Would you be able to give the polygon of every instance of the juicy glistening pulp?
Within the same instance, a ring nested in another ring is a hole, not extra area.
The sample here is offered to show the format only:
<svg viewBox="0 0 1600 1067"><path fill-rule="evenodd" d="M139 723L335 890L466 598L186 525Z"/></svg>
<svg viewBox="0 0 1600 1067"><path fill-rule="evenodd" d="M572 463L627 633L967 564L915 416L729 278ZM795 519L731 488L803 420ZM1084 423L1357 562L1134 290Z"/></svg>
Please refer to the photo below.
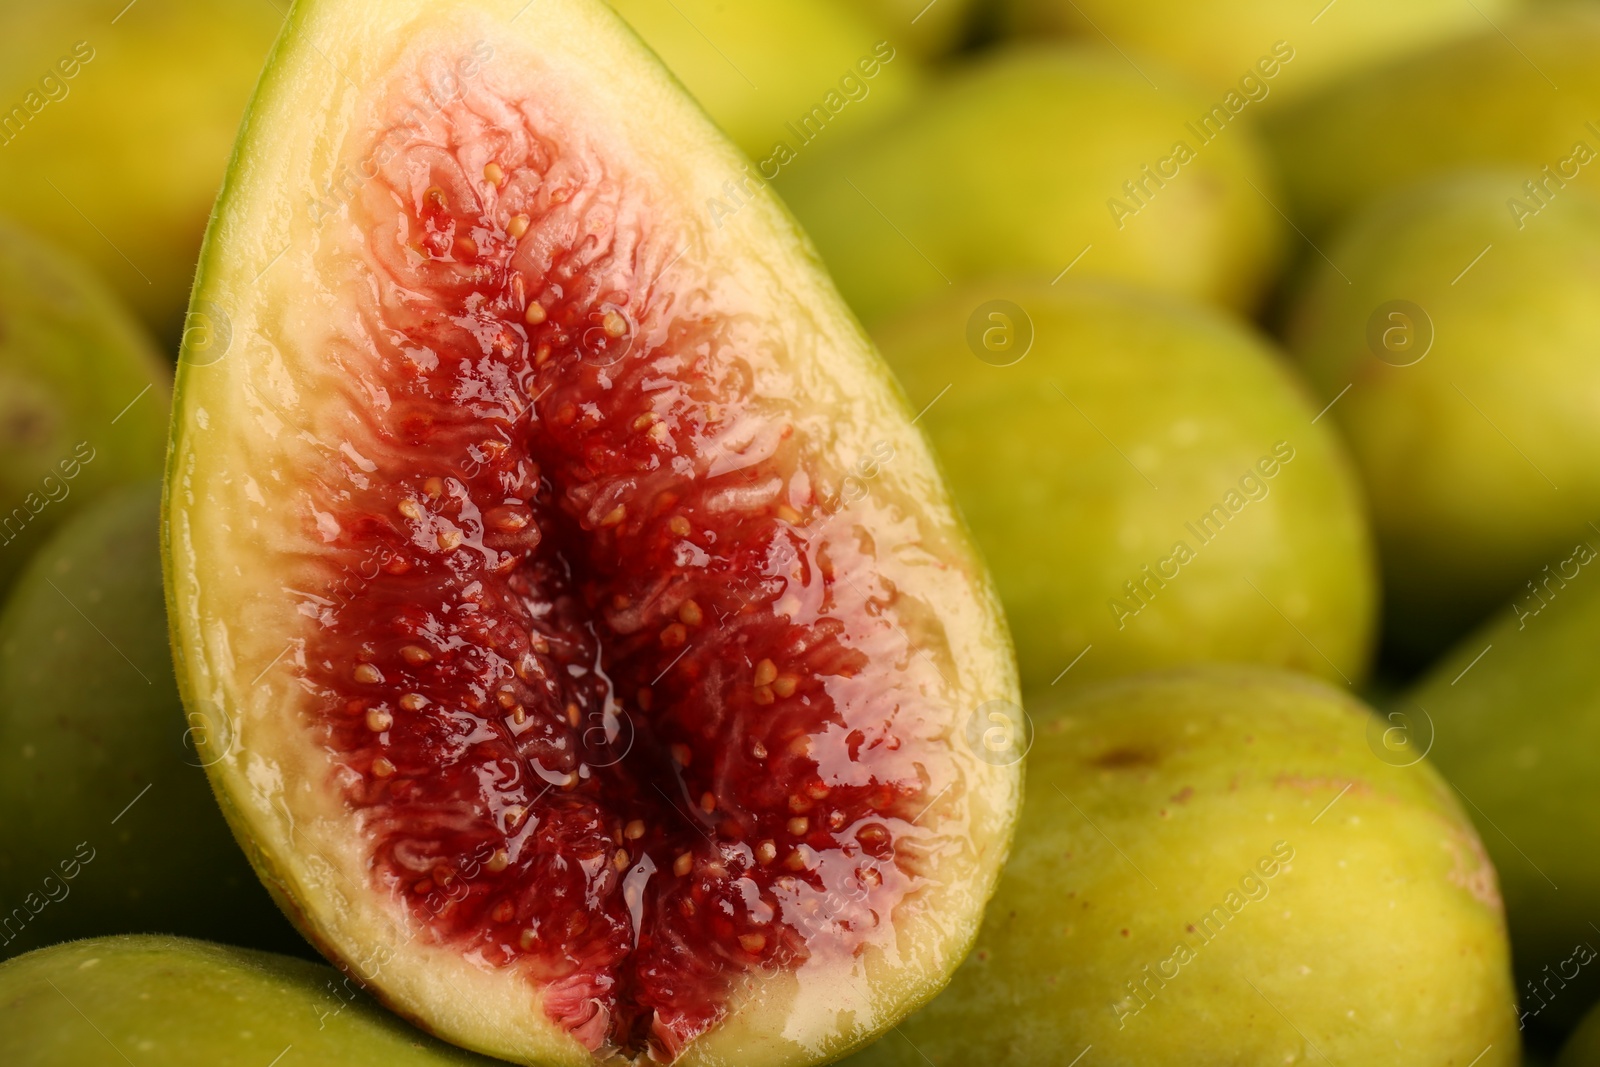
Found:
<svg viewBox="0 0 1600 1067"><path fill-rule="evenodd" d="M589 1048L655 1049L669 1056L718 1021L740 974L793 967L819 953L855 954L883 936L897 903L918 888L931 855L949 845L917 819L957 778L946 757L949 691L933 660L913 649L905 632L938 633L929 605L900 591L875 565L913 525L897 504L873 504L876 526L826 491L838 479L796 428L810 417L767 324L724 279L699 275L682 235L602 145L566 130L535 98L508 98L471 83L421 120L396 105L383 134L350 160L361 181L328 241L327 278L351 320L317 356L340 421L297 506L320 555L302 597L305 710L371 840L372 877L434 937L491 966L516 966L544 987L544 1010Z"/></svg>

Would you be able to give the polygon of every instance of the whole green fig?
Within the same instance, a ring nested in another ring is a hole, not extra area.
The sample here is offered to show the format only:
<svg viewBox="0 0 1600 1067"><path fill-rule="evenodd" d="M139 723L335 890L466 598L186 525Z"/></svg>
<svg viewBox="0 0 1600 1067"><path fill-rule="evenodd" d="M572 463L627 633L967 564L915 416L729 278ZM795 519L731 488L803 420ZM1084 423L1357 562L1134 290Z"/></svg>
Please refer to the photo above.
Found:
<svg viewBox="0 0 1600 1067"><path fill-rule="evenodd" d="M346 1067L441 1067L445 1065L490 1065L494 1062L433 1039L377 1005L363 990L360 981L326 966L278 955L174 937L124 936L79 941L41 949L0 965L0 1062L24 1067L126 1067L130 1064L170 1067L265 1067L312 1064Z"/></svg>
<svg viewBox="0 0 1600 1067"><path fill-rule="evenodd" d="M224 728L222 717L185 716L177 691L166 632L159 548L159 485L148 483L117 490L78 515L38 554L0 616L0 811L7 813L0 841L0 957L67 938L125 931L178 932L308 951L270 900L234 841L206 782L193 735Z"/></svg>
<svg viewBox="0 0 1600 1067"><path fill-rule="evenodd" d="M161 473L170 401L170 374L142 329L103 285L80 265L10 223L0 222L0 593L4 592L31 556L64 521L107 489Z"/></svg>
<svg viewBox="0 0 1600 1067"><path fill-rule="evenodd" d="M980 1064L1095 1064L1107 1067L1176 1067L1321 1063L1389 1067L1413 1064L1506 1067L1519 1063L1506 938L1494 871L1448 786L1422 761L1404 767L1377 757L1383 725L1354 700L1310 679L1256 669L1210 667L1128 679L1031 705L1038 727L1029 761L1026 805L1011 859L973 951L946 990L882 1041L845 1062L852 1067L959 1067Z"/></svg>
<svg viewBox="0 0 1600 1067"><path fill-rule="evenodd" d="M1476 0L1472 5L1446 0L1343 0L1336 5L1322 0L1215 0L1202 4L1176 0L1006 0L1008 20L1014 29L1055 31L1113 41L1131 55L1156 58L1211 91L1250 102L1243 106L1269 108L1332 83L1341 84L1372 64L1485 28L1485 22L1519 6L1520 0ZM1282 77L1266 73L1289 55Z"/></svg>
<svg viewBox="0 0 1600 1067"><path fill-rule="evenodd" d="M610 0L613 6L665 62L730 138L752 159L753 167L734 182L744 196L775 177L819 136L830 142L861 133L887 120L916 93L923 76L918 58L906 46L905 28L887 29L847 0L764 0L760 3L729 3L722 0Z"/></svg>
<svg viewBox="0 0 1600 1067"><path fill-rule="evenodd" d="M1341 447L1270 344L1221 313L1111 284L1065 280L1053 286L991 283L957 288L876 331L880 346L907 390L989 564L1012 625L1025 685L1041 688L1197 661L1228 660L1298 668L1336 680L1357 681L1364 674L1376 607L1372 553L1356 486Z"/></svg>
<svg viewBox="0 0 1600 1067"><path fill-rule="evenodd" d="M1205 111L1203 97L1174 85L1159 93L1113 51L1074 46L1040 46L996 50L950 74L886 130L807 153L777 186L819 248L842 292L869 326L960 281L1002 273L1048 281L1059 276L1113 278L1240 309L1253 307L1280 254L1281 220L1269 201L1274 191L1260 150L1248 125L1190 129Z"/></svg>
<svg viewBox="0 0 1600 1067"><path fill-rule="evenodd" d="M1550 564L1528 571L1528 580L1486 626L1468 637L1396 706L1425 721L1436 738L1430 758L1468 799L1501 877L1516 960L1521 1008L1529 1028L1559 1032L1571 1026L1600 992L1600 940L1593 903L1600 895L1600 787L1591 760L1600 743L1600 667L1593 652L1600 628L1600 533L1590 528L1553 555Z"/></svg>
<svg viewBox="0 0 1600 1067"><path fill-rule="evenodd" d="M1517 177L1515 194L1537 208L1577 181L1600 154L1600 67L1593 59L1600 47L1600 6L1578 3L1544 6L1479 28L1477 33L1419 55L1400 58L1380 69L1327 86L1325 92L1268 116L1264 131L1280 163L1290 208L1308 229L1320 229L1385 191L1466 166L1510 167ZM1457 9L1464 19L1478 18L1464 5ZM1412 4L1388 4L1390 11L1407 10Z"/></svg>
<svg viewBox="0 0 1600 1067"><path fill-rule="evenodd" d="M1370 501L1384 575L1388 622L1386 638L1395 649L1415 656L1435 652L1508 597L1600 514L1600 424L1593 399L1600 391L1600 316L1593 297L1600 280L1600 197L1573 186L1537 216L1519 219L1507 206L1522 196L1516 172L1469 172L1437 179L1392 195L1366 209L1326 248L1327 256L1289 312L1288 343L1350 443Z"/></svg>
<svg viewBox="0 0 1600 1067"><path fill-rule="evenodd" d="M249 96L281 22L284 7L260 0L149 0L109 4L95 0L56 0L38 4L6 4L0 16L0 212L22 221L86 261L164 338L177 337L202 237Z"/></svg>

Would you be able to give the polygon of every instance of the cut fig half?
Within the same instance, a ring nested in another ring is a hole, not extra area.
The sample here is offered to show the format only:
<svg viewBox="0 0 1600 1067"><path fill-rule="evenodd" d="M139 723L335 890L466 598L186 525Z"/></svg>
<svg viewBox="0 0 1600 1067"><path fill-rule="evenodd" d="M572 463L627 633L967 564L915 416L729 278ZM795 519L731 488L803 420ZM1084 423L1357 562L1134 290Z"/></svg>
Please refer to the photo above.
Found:
<svg viewBox="0 0 1600 1067"><path fill-rule="evenodd" d="M938 990L968 948L1005 855L1019 797L1021 721L1011 649L995 600L903 400L792 220L773 198L757 193L732 214L706 211L747 165L601 0L310 1L295 6L248 117L200 264L180 374L166 526L171 617L185 699L211 726L200 738L216 794L263 880L316 945L388 1004L445 1039L520 1063L815 1064L866 1043Z"/></svg>

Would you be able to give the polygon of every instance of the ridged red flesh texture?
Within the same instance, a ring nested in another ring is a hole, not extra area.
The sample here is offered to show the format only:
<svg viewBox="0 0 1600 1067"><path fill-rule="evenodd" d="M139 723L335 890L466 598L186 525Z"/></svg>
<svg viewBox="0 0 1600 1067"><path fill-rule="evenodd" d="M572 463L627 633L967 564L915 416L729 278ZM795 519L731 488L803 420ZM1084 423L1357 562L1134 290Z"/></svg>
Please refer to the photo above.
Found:
<svg viewBox="0 0 1600 1067"><path fill-rule="evenodd" d="M335 782L370 840L373 879L435 942L527 976L549 1015L589 1047L670 1057L724 1016L741 979L882 943L897 904L918 889L941 842L916 819L953 781L942 747L939 669L909 646L904 628L933 614L878 573L871 524L818 498L836 478L796 426L814 417L761 315L683 256L688 241L622 159L527 100L470 87L420 123L396 104L384 137L351 152L375 172L350 203L366 246L331 253L328 284L348 304L353 324L320 355L341 369L352 432L309 491L305 533L323 547L318 589L306 597L308 722L339 768ZM916 526L892 507L874 505L881 534Z"/></svg>

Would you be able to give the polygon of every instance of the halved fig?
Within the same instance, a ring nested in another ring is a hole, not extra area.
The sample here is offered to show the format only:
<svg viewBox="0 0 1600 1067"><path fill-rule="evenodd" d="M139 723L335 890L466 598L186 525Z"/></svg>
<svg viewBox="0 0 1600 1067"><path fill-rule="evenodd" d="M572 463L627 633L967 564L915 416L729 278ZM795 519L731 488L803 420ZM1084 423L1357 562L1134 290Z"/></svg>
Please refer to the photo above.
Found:
<svg viewBox="0 0 1600 1067"><path fill-rule="evenodd" d="M900 395L782 206L759 194L715 223L705 208L744 162L601 0L313 1L296 5L247 120L202 257L182 365L166 514L171 615L185 698L227 728L207 731L205 761L225 811L263 879L315 943L395 1009L458 1044L529 1065L662 1061L690 1064L815 1064L863 1044L934 993L966 952L1006 851L1019 793L1015 667L993 596Z"/></svg>

